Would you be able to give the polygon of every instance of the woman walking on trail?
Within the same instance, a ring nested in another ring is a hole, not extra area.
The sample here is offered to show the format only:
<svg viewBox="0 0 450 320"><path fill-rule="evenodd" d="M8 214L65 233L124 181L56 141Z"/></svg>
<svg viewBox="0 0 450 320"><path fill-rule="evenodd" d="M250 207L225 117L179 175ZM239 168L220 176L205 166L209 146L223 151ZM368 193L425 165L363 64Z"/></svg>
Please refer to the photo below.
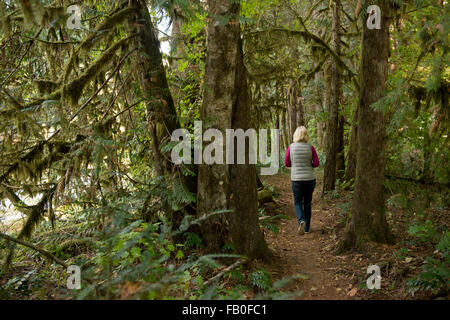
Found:
<svg viewBox="0 0 450 320"><path fill-rule="evenodd" d="M297 232L300 234L309 233L310 229L311 211L311 205L313 192L316 185L316 177L313 169L320 165L318 157L315 148L308 143L309 137L307 129L303 126L296 128L293 138L293 142L287 149L285 157L285 167L291 167L291 172L292 188L294 196L294 201L295 209L299 225Z"/></svg>

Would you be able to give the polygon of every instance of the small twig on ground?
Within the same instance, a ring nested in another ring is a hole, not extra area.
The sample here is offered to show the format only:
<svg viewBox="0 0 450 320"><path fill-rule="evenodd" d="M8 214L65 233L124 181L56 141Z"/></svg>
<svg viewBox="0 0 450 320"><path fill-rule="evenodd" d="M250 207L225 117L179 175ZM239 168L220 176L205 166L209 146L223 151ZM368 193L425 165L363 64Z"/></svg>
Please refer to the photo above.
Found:
<svg viewBox="0 0 450 320"><path fill-rule="evenodd" d="M235 268L243 264L248 260L244 258L242 259L240 259L231 265L224 269L216 275L210 279L205 282L204 283L205 286L209 285L217 280L223 276L226 272L230 271Z"/></svg>

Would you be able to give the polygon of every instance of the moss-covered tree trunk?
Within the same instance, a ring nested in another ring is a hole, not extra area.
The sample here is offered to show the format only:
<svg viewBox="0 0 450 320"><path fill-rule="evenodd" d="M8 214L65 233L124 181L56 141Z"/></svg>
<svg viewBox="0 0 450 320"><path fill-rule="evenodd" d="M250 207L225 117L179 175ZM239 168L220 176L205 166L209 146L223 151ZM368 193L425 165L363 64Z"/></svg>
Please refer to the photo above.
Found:
<svg viewBox="0 0 450 320"><path fill-rule="evenodd" d="M345 172L345 153L344 146L345 142L344 138L344 134L345 118L343 114L340 114L338 123L337 144L336 166L336 177L340 179L343 179Z"/></svg>
<svg viewBox="0 0 450 320"><path fill-rule="evenodd" d="M286 109L283 109L281 112L280 120L281 132L280 132L282 144L283 144L283 150L285 150L288 148L290 139L289 137L288 130L286 122L287 114Z"/></svg>
<svg viewBox="0 0 450 320"><path fill-rule="evenodd" d="M330 103L327 105L328 109L327 136L326 143L326 159L324 171L323 193L330 191L335 189L336 172L337 164L338 140L339 114L339 102L341 86L341 82L340 69L338 63L335 59L332 59L331 64L331 96ZM340 1L335 0L332 5L333 27L332 42L332 46L337 55L340 56Z"/></svg>
<svg viewBox="0 0 450 320"><path fill-rule="evenodd" d="M291 139L297 127L305 125L305 116L304 107L302 103L301 90L298 84L295 80L291 79L289 85L288 98L289 100L288 105L289 115L290 131Z"/></svg>
<svg viewBox="0 0 450 320"><path fill-rule="evenodd" d="M142 95L146 98L147 119L152 140L152 149L156 168L158 175L163 175L167 164L160 153L159 146L162 140L170 136L173 131L178 127L177 117L173 99L168 84L160 50L160 44L147 7L143 6L140 0L132 0L128 3L135 9L134 14L129 17L127 26L130 33L137 33L133 41L135 46L139 49L137 55L137 71L142 91Z"/></svg>
<svg viewBox="0 0 450 320"><path fill-rule="evenodd" d="M185 176L180 172L176 172L170 160L170 155L163 155L160 149L161 144L170 140L171 134L180 126L175 108L174 101L168 83L160 49L160 43L157 37L157 31L154 27L147 7L142 5L142 1L132 0L126 3L134 8L134 14L129 16L127 24L128 32L137 34L133 39L133 45L137 48L136 71L143 96L146 100L147 119L151 141L152 152L155 170L158 176L165 177L168 182L178 179L187 186L188 190L193 194L197 194L197 177L193 176ZM183 218L183 214L174 214L166 198L163 203L166 213L174 228L177 228ZM194 209L189 207L187 210L194 214Z"/></svg>
<svg viewBox="0 0 450 320"><path fill-rule="evenodd" d="M252 258L262 258L267 257L269 252L258 222L257 209L258 203L256 181L256 169L254 165L201 164L199 168L198 191L198 213L203 216L218 210L232 210L232 212L224 215L210 217L201 225L203 241L210 252L220 252L224 245L231 241L238 252ZM204 96L201 117L203 121L203 129L214 128L220 130L225 138L225 130L241 128L245 131L250 125L250 116L249 99L247 89L247 75L243 60L243 54L240 37L240 26L238 19L241 4L231 0L211 0L207 2L209 7L208 28L208 42L206 62Z"/></svg>
<svg viewBox="0 0 450 320"><path fill-rule="evenodd" d="M363 9L363 16L364 26L362 38L362 56L360 72L360 87L358 134L358 144L355 189L352 208L352 216L345 235L342 248L359 247L367 241L386 242L392 242L392 237L385 216L385 196L384 189L386 136L384 115L382 111L375 111L371 106L385 95L388 72L389 44L389 7L386 1L375 1L381 9L381 29L368 29L366 23L367 15Z"/></svg>
<svg viewBox="0 0 450 320"><path fill-rule="evenodd" d="M315 75L315 86L318 93L317 103L315 106L315 110L317 115L323 111L323 96L320 83L323 83L323 72L317 72ZM325 125L319 118L316 118L316 125L317 131L316 129L317 139L317 147L319 150L323 150L324 131Z"/></svg>
<svg viewBox="0 0 450 320"><path fill-rule="evenodd" d="M357 133L358 129L358 106L356 106L353 117L352 126L352 130L349 145L347 157L347 166L344 179L347 181L354 180L356 175L357 148L358 142L358 137Z"/></svg>
<svg viewBox="0 0 450 320"><path fill-rule="evenodd" d="M294 95L295 93L295 85L294 80L290 80L288 89L287 93L288 101L287 107L288 105L288 110L289 136L289 141L292 141L293 137L293 135L297 127L297 112Z"/></svg>

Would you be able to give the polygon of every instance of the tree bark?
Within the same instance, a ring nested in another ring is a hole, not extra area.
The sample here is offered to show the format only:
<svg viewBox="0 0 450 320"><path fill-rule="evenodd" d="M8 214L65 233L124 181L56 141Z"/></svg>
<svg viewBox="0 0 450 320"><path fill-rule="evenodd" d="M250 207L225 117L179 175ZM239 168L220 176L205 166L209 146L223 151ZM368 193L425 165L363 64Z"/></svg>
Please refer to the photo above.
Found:
<svg viewBox="0 0 450 320"><path fill-rule="evenodd" d="M297 127L305 125L304 110L301 99L301 91L298 87L298 85L295 80L292 79L289 84L288 97L289 101L288 105L290 124L290 131L291 139Z"/></svg>
<svg viewBox="0 0 450 320"><path fill-rule="evenodd" d="M284 112L284 118L285 130L286 136L285 134L286 145L289 146L292 141L293 137L290 134L289 116L289 111L287 108Z"/></svg>
<svg viewBox="0 0 450 320"><path fill-rule="evenodd" d="M297 123L297 127L306 125L305 116L305 111L304 106L302 102L301 88L297 88L295 94L296 99L297 117L296 116Z"/></svg>
<svg viewBox="0 0 450 320"><path fill-rule="evenodd" d="M359 105L358 138L358 146L355 190L353 199L352 216L343 241L341 245L341 249L352 247L361 247L365 242L370 241L389 243L393 241L385 216L385 197L384 192L386 139L384 115L382 111L376 111L370 106L385 95L389 64L388 65L389 51L389 4L382 0L375 3L381 7L381 29L369 30L364 22L362 40L362 56L360 74L360 81L361 87ZM363 10L363 21L367 21L367 15Z"/></svg>
<svg viewBox="0 0 450 320"><path fill-rule="evenodd" d="M132 42L139 49L136 61L138 65L136 69L141 87L142 93L146 100L147 120L148 124L154 163L157 175L162 177L166 177L166 181L170 181L174 179L172 174L177 174L182 183L186 185L189 191L193 194L197 194L197 177L193 176L184 176L180 171L176 172L173 165L170 161L169 156L165 156L161 153L160 148L161 143L169 140L173 131L180 127L172 95L168 83L160 49L160 43L157 37L157 31L154 27L147 7L143 6L140 0L130 0L127 4L131 6L135 9L135 13L128 18L127 28L130 33L138 33ZM183 217L182 213L174 215L170 205L167 200L163 200L163 207L167 215L172 222L174 229L178 226ZM190 207L188 211L194 211Z"/></svg>
<svg viewBox="0 0 450 320"><path fill-rule="evenodd" d="M231 240L237 252L252 258L265 258L270 255L262 233L259 227L257 212L258 203L256 181L256 169L254 165L236 165L218 164L210 165L202 164L199 168L198 199L198 213L203 216L218 210L232 210L231 213L210 217L201 225L202 235L208 251L213 252L220 252L223 246ZM203 104L201 111L201 118L209 122L203 121L203 129L214 128L220 130L225 138L225 130L241 128L245 131L250 125L250 112L247 88L247 72L244 65L240 34L240 26L238 19L241 4L231 0L208 0L209 11L208 41L205 76L205 90ZM223 24L224 17L231 18L227 23Z"/></svg>
<svg viewBox="0 0 450 320"><path fill-rule="evenodd" d="M168 84L160 50L160 43L158 39L147 8L142 5L140 1L136 0L130 0L130 4L135 10L135 14L129 17L128 24L128 30L137 34L133 43L139 48L137 61L138 65L138 74L143 94L146 99L147 119L152 140L152 146L156 168L158 175L164 175L164 168L168 165L164 161L159 149L160 142L170 136L175 129L179 127L173 99Z"/></svg>
<svg viewBox="0 0 450 320"><path fill-rule="evenodd" d="M338 140L339 114L339 102L341 86L341 80L339 64L336 59L332 58L331 65L331 97L330 102L327 106L328 110L327 137L326 144L326 159L324 173L323 194L335 189L336 172L337 164ZM336 0L332 3L333 13L333 25L332 46L338 57L339 57L340 53L340 1Z"/></svg>
<svg viewBox="0 0 450 320"><path fill-rule="evenodd" d="M351 135L347 157L347 166L345 175L344 179L347 181L354 180L356 176L356 164L357 158L358 136L357 134L358 130L358 104L355 109L353 118Z"/></svg>
<svg viewBox="0 0 450 320"><path fill-rule="evenodd" d="M345 172L345 160L344 139L344 131L345 119L343 114L342 114L340 115L339 116L338 128L337 141L337 148L336 169L336 177L342 180L344 176Z"/></svg>
<svg viewBox="0 0 450 320"><path fill-rule="evenodd" d="M295 81L291 80L289 84L288 91L288 109L289 133L290 139L288 140L292 141L293 137L293 135L297 127L297 112L295 103L293 98L295 87L293 83Z"/></svg>
<svg viewBox="0 0 450 320"><path fill-rule="evenodd" d="M315 84L318 94L318 101L315 108L316 114L320 114L323 110L323 98L321 97L321 93L322 91L319 84L322 83L323 77L323 73L318 71L315 75ZM319 150L323 150L323 146L324 132L325 124L321 121L317 120L316 123L317 143L317 147Z"/></svg>
<svg viewBox="0 0 450 320"><path fill-rule="evenodd" d="M287 149L289 145L289 139L287 127L286 122L286 111L284 108L281 112L280 121L281 133L280 131L282 146L283 144L283 150L287 150Z"/></svg>

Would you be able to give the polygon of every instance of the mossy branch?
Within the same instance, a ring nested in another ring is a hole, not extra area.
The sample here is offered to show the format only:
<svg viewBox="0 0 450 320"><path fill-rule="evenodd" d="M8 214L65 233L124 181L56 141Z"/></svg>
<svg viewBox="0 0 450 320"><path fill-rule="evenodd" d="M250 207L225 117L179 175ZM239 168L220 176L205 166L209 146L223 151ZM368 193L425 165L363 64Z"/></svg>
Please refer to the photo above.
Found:
<svg viewBox="0 0 450 320"><path fill-rule="evenodd" d="M0 237L8 241L14 242L15 243L20 244L36 251L37 251L46 257L54 261L60 265L68 269L68 265L63 261L57 258L56 256L49 252L29 242L22 239L15 238L8 235L0 232Z"/></svg>
<svg viewBox="0 0 450 320"><path fill-rule="evenodd" d="M87 84L100 72L105 68L107 64L115 54L116 50L126 43L130 39L135 36L132 35L117 42L111 47L103 53L103 55L99 58L82 74L70 82L65 84L61 84L57 89L48 95L34 100L25 104L20 104L17 100L11 99L18 111L22 111L28 108L39 105L48 100L58 100L65 95L70 97L72 102L77 102ZM0 113L1 114L6 114L7 110Z"/></svg>
<svg viewBox="0 0 450 320"><path fill-rule="evenodd" d="M347 65L325 41L319 37L307 31L303 31L293 30L282 28L274 28L270 29L251 32L249 34L269 33L273 32L274 33L278 32L285 33L291 35L304 37L302 38L313 41L322 47L336 60L340 67L347 71L349 75L353 80L359 90L359 85L357 80L357 76L353 70L349 67Z"/></svg>
<svg viewBox="0 0 450 320"><path fill-rule="evenodd" d="M19 234L18 238L23 239L23 238L28 239L31 235L34 229L38 223L42 218L45 211L45 206L48 202L51 196L56 190L56 186L55 186L45 192L38 204L31 207L32 209L31 213L28 218Z"/></svg>
<svg viewBox="0 0 450 320"><path fill-rule="evenodd" d="M25 214L28 215L30 214L30 209L31 211L33 207L25 205L23 202L15 192L9 187L4 185L2 186L1 186L3 190L3 195L13 204L16 209Z"/></svg>
<svg viewBox="0 0 450 320"><path fill-rule="evenodd" d="M321 60L311 71L306 74L300 76L300 79L305 78L307 82L308 81L318 72L322 69L322 67L326 60L329 56L330 55L325 54Z"/></svg>
<svg viewBox="0 0 450 320"><path fill-rule="evenodd" d="M126 42L135 35L131 35L131 36L123 39L117 42L102 54L103 55L99 58L82 74L69 83L65 85L63 82L62 89L63 97L68 95L72 103L76 104L81 96L83 90L90 81L100 72L105 68L107 64L112 58L117 50L126 43Z"/></svg>
<svg viewBox="0 0 450 320"><path fill-rule="evenodd" d="M75 49L73 51L66 65L63 76L63 82L66 82L72 70L75 63L75 59L79 54L81 52L87 52L94 46L95 42L104 37L108 35L110 30L116 25L123 21L132 13L134 9L130 8L125 8L115 13L95 28L94 31L81 41L80 45Z"/></svg>

